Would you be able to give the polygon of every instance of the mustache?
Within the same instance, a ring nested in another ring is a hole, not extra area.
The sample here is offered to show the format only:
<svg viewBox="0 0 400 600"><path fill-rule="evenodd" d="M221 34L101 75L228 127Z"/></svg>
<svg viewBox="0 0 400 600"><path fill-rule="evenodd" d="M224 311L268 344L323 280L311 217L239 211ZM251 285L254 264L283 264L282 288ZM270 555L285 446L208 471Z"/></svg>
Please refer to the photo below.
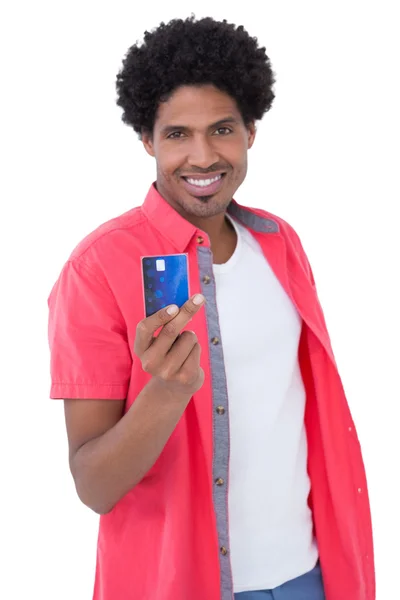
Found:
<svg viewBox="0 0 400 600"><path fill-rule="evenodd" d="M213 166L205 170L190 170L191 175L206 175L210 173L221 172L225 172L226 174L229 170L230 172L230 167L226 166L213 165ZM186 171L180 170L177 173L180 177L182 173L189 173L189 170Z"/></svg>

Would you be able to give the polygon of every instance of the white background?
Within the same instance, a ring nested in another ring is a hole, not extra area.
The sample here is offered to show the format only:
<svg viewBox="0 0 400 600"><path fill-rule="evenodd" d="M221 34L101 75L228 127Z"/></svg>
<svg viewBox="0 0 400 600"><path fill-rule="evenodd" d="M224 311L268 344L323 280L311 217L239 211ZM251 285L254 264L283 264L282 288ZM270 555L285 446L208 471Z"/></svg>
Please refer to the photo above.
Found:
<svg viewBox="0 0 400 600"><path fill-rule="evenodd" d="M155 167L131 129L122 124L115 102L115 77L127 48L163 20L188 16L194 7L191 3L170 0L157 6L149 2L88 0L17 2L4 2L0 18L1 102L0 121L1 167L1 407L1 558L0 597L6 600L91 600L95 561L97 516L78 502L69 472L62 401L49 401L49 354L47 342L47 295L75 244L101 223L141 203L155 175ZM287 219L298 231L312 265L348 400L358 429L369 481L375 540L378 600L399 597L400 522L399 465L399 231L399 75L400 41L396 1L289 1L233 3L204 0L195 11L196 17L209 16L241 24L265 46L277 76L275 104L259 126L257 142L249 154L249 175L235 198L244 205L258 205Z"/></svg>

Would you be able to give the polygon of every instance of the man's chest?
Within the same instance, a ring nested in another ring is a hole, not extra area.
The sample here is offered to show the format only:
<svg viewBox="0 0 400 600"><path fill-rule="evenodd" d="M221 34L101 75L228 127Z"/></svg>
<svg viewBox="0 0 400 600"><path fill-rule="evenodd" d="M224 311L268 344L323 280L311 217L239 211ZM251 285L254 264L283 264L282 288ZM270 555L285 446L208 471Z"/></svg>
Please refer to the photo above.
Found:
<svg viewBox="0 0 400 600"><path fill-rule="evenodd" d="M275 363L297 349L302 320L292 302L262 254L250 256L250 260L239 261L233 271L215 275L216 285L216 299L225 361L228 366L242 367L250 363Z"/></svg>

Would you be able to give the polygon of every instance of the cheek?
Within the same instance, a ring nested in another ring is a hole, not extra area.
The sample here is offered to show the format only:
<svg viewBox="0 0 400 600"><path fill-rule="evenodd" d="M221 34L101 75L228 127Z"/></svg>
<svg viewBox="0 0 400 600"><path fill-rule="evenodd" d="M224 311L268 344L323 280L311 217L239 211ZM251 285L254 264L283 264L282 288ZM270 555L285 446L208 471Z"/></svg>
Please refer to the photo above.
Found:
<svg viewBox="0 0 400 600"><path fill-rule="evenodd" d="M235 179L239 179L247 169L247 154L245 150L241 149L235 156L232 156L232 161L231 163L234 168Z"/></svg>
<svg viewBox="0 0 400 600"><path fill-rule="evenodd" d="M176 178L176 172L181 166L181 161L180 157L177 153L165 152L162 156L158 155L157 159L158 171L162 174L164 178L168 180Z"/></svg>
<svg viewBox="0 0 400 600"><path fill-rule="evenodd" d="M247 147L244 139L236 140L235 144L231 149L230 147L230 152L226 153L226 158L235 169L239 170L243 168L243 166L247 164Z"/></svg>
<svg viewBox="0 0 400 600"><path fill-rule="evenodd" d="M163 163L158 162L157 165L157 169L158 173L164 180L168 181L172 180L174 173L175 170L172 165L168 162L161 162Z"/></svg>

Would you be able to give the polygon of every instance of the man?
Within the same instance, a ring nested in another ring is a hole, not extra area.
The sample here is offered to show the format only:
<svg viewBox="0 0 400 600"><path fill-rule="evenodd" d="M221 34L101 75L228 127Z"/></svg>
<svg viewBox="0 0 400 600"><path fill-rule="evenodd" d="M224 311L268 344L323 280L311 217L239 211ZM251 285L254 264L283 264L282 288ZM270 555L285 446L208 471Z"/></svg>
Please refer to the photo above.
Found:
<svg viewBox="0 0 400 600"><path fill-rule="evenodd" d="M337 369L310 265L293 228L281 218L261 210L242 207L232 199L247 174L247 153L256 138L255 124L272 105L274 76L264 49L240 27L208 18L197 21L193 18L163 24L129 49L117 79L118 103L123 109L123 118L139 135L148 154L156 159L157 177L142 205L98 227L74 249L50 295L51 398L64 398L71 470L80 500L101 515L94 600L348 600L375 600L373 545L368 494L360 446ZM145 319L140 257L181 253L188 255L192 297L182 307L168 306Z"/></svg>

